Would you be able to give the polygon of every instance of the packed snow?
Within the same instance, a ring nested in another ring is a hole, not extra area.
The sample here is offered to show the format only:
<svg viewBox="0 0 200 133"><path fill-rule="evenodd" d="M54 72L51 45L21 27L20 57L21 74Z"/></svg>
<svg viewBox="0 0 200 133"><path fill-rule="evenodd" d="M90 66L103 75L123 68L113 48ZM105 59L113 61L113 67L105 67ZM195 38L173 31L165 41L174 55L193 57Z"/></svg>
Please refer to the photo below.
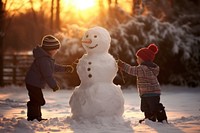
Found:
<svg viewBox="0 0 200 133"><path fill-rule="evenodd" d="M124 111L124 100L122 92L121 87L114 84L113 80L117 74L118 69L117 64L115 60L112 55L108 53L110 46L111 38L109 32L105 29L101 27L93 27L88 30L83 37L82 44L86 52L79 60L77 67L77 72L79 77L81 81L80 85L76 87L71 97L69 102L73 116L73 118L80 118L80 117L89 119L100 116L101 117L121 117Z"/></svg>
<svg viewBox="0 0 200 133"><path fill-rule="evenodd" d="M43 121L39 122L35 120L33 121L26 121L26 102L29 100L26 88L24 87L11 86L7 86L0 89L0 132L5 133L20 133L24 132L29 133L38 132L36 133L45 132L52 132L75 133L104 133L102 132L111 133L143 133L147 132L156 133L199 133L200 131L200 87L196 88L181 87L171 86L162 86L162 90L161 101L166 108L168 119L169 124L165 123L161 123L153 122L147 120L143 123L139 124L138 120L142 119L143 115L140 110L140 99L137 91L135 87L130 87L123 90L123 94L125 102L124 106L125 108L122 120L114 117L101 118L101 117L94 118L91 122L86 119L82 119L76 120L72 119L71 109L69 105L69 99L73 92L73 90L64 89L54 92L48 88L43 90L45 99L47 103L42 108L43 117L48 119L47 121Z"/></svg>

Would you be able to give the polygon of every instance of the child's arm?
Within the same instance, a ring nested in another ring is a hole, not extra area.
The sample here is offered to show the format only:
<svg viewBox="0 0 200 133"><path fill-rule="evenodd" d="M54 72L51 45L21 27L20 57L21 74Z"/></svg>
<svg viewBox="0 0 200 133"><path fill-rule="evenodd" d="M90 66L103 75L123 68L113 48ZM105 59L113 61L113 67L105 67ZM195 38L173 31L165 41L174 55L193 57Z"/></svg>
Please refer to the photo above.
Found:
<svg viewBox="0 0 200 133"><path fill-rule="evenodd" d="M132 66L120 60L119 59L118 64L119 68L125 72L129 74L134 76L138 76L138 67L136 66Z"/></svg>
<svg viewBox="0 0 200 133"><path fill-rule="evenodd" d="M42 76L47 83L49 87L53 89L55 91L56 89L57 91L59 87L55 79L54 80L52 65L51 61L50 61L45 58L40 58L42 59L38 60L38 65Z"/></svg>

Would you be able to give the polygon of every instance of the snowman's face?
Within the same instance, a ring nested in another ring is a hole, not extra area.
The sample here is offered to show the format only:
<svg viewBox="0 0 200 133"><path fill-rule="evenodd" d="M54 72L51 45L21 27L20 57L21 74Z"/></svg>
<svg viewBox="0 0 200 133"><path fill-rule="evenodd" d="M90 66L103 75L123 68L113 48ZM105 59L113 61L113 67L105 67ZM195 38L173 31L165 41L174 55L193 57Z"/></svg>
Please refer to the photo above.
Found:
<svg viewBox="0 0 200 133"><path fill-rule="evenodd" d="M105 29L101 27L96 27L89 29L85 34L82 39L82 44L84 48L87 52L88 53L95 53L108 52L108 50L110 46L111 38L109 32Z"/></svg>

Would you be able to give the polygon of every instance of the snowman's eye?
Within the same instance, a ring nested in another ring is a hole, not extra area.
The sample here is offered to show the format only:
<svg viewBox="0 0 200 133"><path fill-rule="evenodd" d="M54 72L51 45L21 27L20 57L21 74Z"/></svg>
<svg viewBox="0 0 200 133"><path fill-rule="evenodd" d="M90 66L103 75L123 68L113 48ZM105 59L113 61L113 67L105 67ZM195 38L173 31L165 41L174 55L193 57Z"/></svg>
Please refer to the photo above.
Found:
<svg viewBox="0 0 200 133"><path fill-rule="evenodd" d="M86 38L90 37L88 36L90 35L86 35Z"/></svg>
<svg viewBox="0 0 200 133"><path fill-rule="evenodd" d="M97 38L97 35L94 35L94 38Z"/></svg>

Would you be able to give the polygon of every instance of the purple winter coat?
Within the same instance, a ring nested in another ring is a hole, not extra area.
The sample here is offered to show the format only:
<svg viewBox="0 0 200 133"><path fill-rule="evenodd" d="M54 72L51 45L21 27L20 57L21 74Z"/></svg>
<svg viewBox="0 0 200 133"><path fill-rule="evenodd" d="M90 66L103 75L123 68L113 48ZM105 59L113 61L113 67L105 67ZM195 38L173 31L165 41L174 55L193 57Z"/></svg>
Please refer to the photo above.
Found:
<svg viewBox="0 0 200 133"><path fill-rule="evenodd" d="M46 83L47 83L50 88L55 88L57 85L56 81L53 76L53 73L56 72L62 72L66 71L66 67L61 65L55 64L55 60L49 55L40 47L37 47L33 49L33 54L34 60L27 73L25 79L25 83L36 87L43 88L44 88Z"/></svg>

